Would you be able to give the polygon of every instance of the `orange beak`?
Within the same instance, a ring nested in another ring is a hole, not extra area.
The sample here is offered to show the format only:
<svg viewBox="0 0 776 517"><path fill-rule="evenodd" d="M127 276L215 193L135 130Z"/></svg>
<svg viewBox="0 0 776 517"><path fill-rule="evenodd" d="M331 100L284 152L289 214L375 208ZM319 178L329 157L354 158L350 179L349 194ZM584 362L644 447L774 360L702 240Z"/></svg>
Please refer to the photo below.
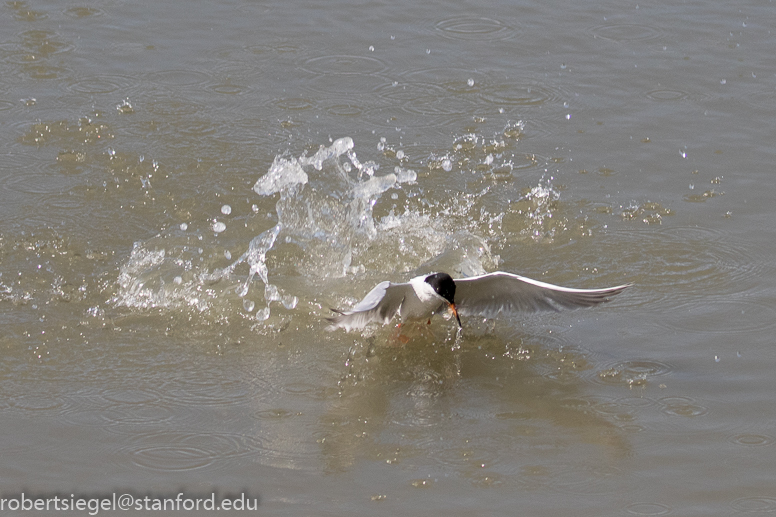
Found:
<svg viewBox="0 0 776 517"><path fill-rule="evenodd" d="M460 328L462 328L461 320L460 320L457 309L454 303L450 303L449 307L452 313L455 317L458 323Z"/></svg>

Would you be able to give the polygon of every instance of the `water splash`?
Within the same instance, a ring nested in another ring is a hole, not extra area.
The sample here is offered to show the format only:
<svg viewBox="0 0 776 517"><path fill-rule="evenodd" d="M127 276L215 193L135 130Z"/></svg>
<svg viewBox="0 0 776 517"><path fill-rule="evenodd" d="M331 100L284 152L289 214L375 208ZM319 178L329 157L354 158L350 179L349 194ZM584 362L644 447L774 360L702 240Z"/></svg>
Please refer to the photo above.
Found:
<svg viewBox="0 0 776 517"><path fill-rule="evenodd" d="M354 144L350 137L337 139L328 147L321 146L312 156L303 155L297 158L286 155L276 157L268 172L257 180L253 188L256 193L264 196L279 194L276 210L278 219L276 226L252 240L246 252L228 268L233 271L241 263L248 263L251 273L239 292L241 297L247 295L252 279L258 274L265 287L267 307L256 313L259 319L269 318L270 301L279 301L287 308L294 308L298 302L297 297L284 294L279 288L269 282L265 257L281 233L286 243L293 243L304 251L301 274L322 277L341 277L347 274L351 266L354 247L357 241L372 240L377 234L371 208L384 191L415 181L418 176L413 170L396 167L395 172L379 176L374 174L379 167L373 162L361 163L353 150ZM356 178L351 177L354 168L358 172Z"/></svg>
<svg viewBox="0 0 776 517"><path fill-rule="evenodd" d="M274 225L250 239L239 257L227 239L240 239L240 227L250 227L227 219L236 211L220 203L218 219L210 218L204 226L196 221L175 224L153 238L137 243L128 259L121 268L113 304L131 308L191 308L224 320L236 314L262 323L270 318L275 304L290 310L298 307L302 296L307 310L317 312L313 298L330 293L340 277L358 278L366 283L389 276L400 278L432 271L446 271L457 276L475 276L496 268L501 260L491 247L504 241L504 216L519 215L534 239L553 233L553 215L559 196L549 180L523 192L522 199L490 212L485 199L492 199L492 190L504 187L488 178L488 170L505 159L502 142L516 141L520 134L509 133L522 125L513 123L504 130L501 140L457 139L441 160L429 159L429 169L434 174L447 174L444 160L455 161L456 167L464 167L464 158L481 163L476 170L484 178L480 192L443 191L425 192L414 170L393 163L393 171L381 174L379 163L359 160L350 137L341 138L312 152L295 156L288 152L275 157L270 167L252 186L257 195L274 199L274 214L262 211L254 204L247 221L273 220Z"/></svg>

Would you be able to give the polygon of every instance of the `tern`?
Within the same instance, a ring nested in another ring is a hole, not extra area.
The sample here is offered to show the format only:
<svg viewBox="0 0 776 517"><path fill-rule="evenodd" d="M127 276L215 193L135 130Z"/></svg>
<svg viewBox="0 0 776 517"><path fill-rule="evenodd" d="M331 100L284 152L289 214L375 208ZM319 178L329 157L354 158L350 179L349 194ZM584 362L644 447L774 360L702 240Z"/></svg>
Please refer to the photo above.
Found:
<svg viewBox="0 0 776 517"><path fill-rule="evenodd" d="M343 328L347 331L363 328L371 323L387 324L397 315L403 321L430 319L435 314L449 310L462 328L460 316L479 316L491 319L501 313L555 311L595 306L620 293L633 284L627 284L601 289L578 289L559 286L504 272L495 272L484 275L454 280L448 273L436 273L416 277L405 283L381 282L350 310L344 311L332 309L337 315L327 319L330 323L329 330Z"/></svg>

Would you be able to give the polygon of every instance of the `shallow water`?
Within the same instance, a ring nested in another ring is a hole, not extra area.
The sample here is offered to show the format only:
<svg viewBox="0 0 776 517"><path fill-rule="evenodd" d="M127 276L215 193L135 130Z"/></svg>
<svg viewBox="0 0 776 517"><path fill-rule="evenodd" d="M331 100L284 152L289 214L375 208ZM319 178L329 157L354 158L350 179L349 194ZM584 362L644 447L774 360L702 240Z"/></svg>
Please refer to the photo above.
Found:
<svg viewBox="0 0 776 517"><path fill-rule="evenodd" d="M773 2L655 4L504 2L482 5L222 2L214 5L29 0L0 5L0 139L3 149L0 165L0 418L3 494L77 494L246 492L261 498L260 510L272 515L430 514L718 515L768 513L776 509L773 328L776 324L772 186L776 97ZM323 331L330 307L349 307L378 282L441 270L464 276L500 269L572 287L602 287L630 281L636 285L605 306L574 312L465 322L461 335L449 319L408 330L409 343L398 343L391 328L352 333Z"/></svg>

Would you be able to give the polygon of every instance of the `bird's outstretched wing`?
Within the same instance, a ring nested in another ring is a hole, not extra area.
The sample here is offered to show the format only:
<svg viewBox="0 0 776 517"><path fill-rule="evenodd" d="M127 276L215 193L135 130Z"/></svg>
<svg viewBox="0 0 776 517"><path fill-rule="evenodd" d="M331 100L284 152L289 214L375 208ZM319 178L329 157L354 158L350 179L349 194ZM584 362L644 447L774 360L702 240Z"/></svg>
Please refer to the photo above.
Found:
<svg viewBox="0 0 776 517"><path fill-rule="evenodd" d="M490 318L500 313L522 312L555 311L593 306L607 301L631 285L627 284L603 289L577 289L558 286L504 272L496 272L485 275L455 280L456 287L455 300L458 311L461 315L476 315Z"/></svg>
<svg viewBox="0 0 776 517"><path fill-rule="evenodd" d="M337 314L327 320L332 324L327 328L331 330L342 327L348 331L354 329L360 329L372 322L387 324L398 312L406 296L411 294L412 288L409 283L399 283L395 284L385 280L371 290L364 298L349 311L342 311L334 310Z"/></svg>

